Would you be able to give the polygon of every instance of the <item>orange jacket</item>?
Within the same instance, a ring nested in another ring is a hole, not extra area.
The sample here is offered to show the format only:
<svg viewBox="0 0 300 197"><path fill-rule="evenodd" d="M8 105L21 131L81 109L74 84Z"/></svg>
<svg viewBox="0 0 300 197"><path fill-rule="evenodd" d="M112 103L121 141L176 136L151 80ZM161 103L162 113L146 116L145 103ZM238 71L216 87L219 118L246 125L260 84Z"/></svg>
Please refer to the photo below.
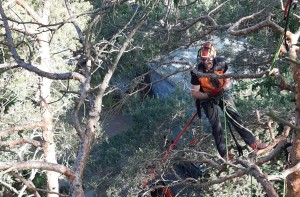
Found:
<svg viewBox="0 0 300 197"><path fill-rule="evenodd" d="M198 66L197 64L196 72L192 71L191 72L191 84L194 85L200 85L200 92L206 92L216 94L220 92L226 80L227 79L219 79L207 77L204 77L197 74L197 72L204 73L213 73L217 75L223 75L228 70L228 66L225 60L225 58L221 57L215 57L213 61L213 65L212 69L208 71L205 67L203 62L199 62Z"/></svg>
<svg viewBox="0 0 300 197"><path fill-rule="evenodd" d="M210 78L206 77L201 77L198 79L201 87L201 90L204 92L213 92L217 93L221 91L220 87L222 87L225 82L225 79L224 78L220 79L216 79L219 81L219 89L218 87L214 87L212 83ZM217 75L221 75L225 73L225 68L224 68L220 70L215 70L213 73Z"/></svg>

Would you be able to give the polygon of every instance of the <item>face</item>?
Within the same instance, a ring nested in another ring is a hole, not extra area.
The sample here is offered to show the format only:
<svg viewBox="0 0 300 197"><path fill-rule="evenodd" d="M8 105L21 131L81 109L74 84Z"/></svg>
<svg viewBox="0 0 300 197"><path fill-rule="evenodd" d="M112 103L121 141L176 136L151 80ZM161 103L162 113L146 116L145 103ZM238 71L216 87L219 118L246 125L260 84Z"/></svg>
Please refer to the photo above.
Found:
<svg viewBox="0 0 300 197"><path fill-rule="evenodd" d="M202 59L204 65L207 70L210 70L213 66L213 58L209 58L207 59Z"/></svg>

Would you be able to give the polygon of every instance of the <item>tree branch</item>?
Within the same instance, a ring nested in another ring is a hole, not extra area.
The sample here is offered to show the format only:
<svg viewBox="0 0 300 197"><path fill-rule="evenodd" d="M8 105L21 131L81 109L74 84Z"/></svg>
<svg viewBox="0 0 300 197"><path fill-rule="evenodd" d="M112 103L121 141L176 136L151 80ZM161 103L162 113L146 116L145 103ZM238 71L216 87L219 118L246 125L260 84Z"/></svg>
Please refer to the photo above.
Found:
<svg viewBox="0 0 300 197"><path fill-rule="evenodd" d="M0 184L1 184L6 187L10 190L14 192L15 194L19 194L19 192L13 187L9 184L5 182L0 179Z"/></svg>
<svg viewBox="0 0 300 197"><path fill-rule="evenodd" d="M80 28L78 24L76 22L73 16L73 14L70 7L70 3L69 0L65 0L65 4L72 23L75 28L79 38L80 42L83 46L84 49L85 47L85 42L83 33Z"/></svg>
<svg viewBox="0 0 300 197"><path fill-rule="evenodd" d="M0 140L0 147L6 147L13 148L19 145L22 145L26 143L30 144L36 147L41 147L41 142L27 138L22 138L20 139L11 141L1 142Z"/></svg>
<svg viewBox="0 0 300 197"><path fill-rule="evenodd" d="M24 1L22 0L16 0L16 3L19 5L24 8L24 9L30 17L36 21L36 22L41 23L42 23L41 17L30 7L31 6Z"/></svg>
<svg viewBox="0 0 300 197"><path fill-rule="evenodd" d="M31 123L22 125L16 125L12 127L5 129L1 131L0 132L0 138L3 137L8 136L6 135L11 135L12 133L17 132L23 130L30 130L42 127L43 125L43 123L41 122L35 122Z"/></svg>
<svg viewBox="0 0 300 197"><path fill-rule="evenodd" d="M25 63L20 57L17 52L15 47L14 46L13 40L6 16L4 12L1 3L0 5L0 12L3 22L10 51L11 51L13 57L18 65L27 70L31 72L33 72L40 76L45 77L51 79L57 80L61 80L74 79L80 81L82 84L85 80L85 78L84 76L80 74L75 72L61 73L49 73L42 70L30 64Z"/></svg>
<svg viewBox="0 0 300 197"><path fill-rule="evenodd" d="M40 197L40 195L37 191L36 188L32 182L33 181L29 181L24 178L18 174L14 172L10 172L11 175L16 178L20 180L25 186L29 188L30 191L34 193L35 197Z"/></svg>
<svg viewBox="0 0 300 197"><path fill-rule="evenodd" d="M294 166L291 168L285 170L280 173L281 174L275 175L266 175L266 178L269 180L279 180L284 179L289 175L295 172L300 170L300 162L298 163Z"/></svg>
<svg viewBox="0 0 300 197"><path fill-rule="evenodd" d="M15 65L15 62L5 62L7 63L0 64L0 69L10 69L20 67L17 65Z"/></svg>
<svg viewBox="0 0 300 197"><path fill-rule="evenodd" d="M239 160L237 161L245 167L248 168L250 173L263 187L265 192L266 192L267 196L277 197L279 196L275 190L273 186L268 180L263 173L259 168L257 165L251 164L248 162L244 160Z"/></svg>
<svg viewBox="0 0 300 197"><path fill-rule="evenodd" d="M300 130L300 128L285 120L275 115L274 111L271 109L270 109L268 113L265 114L267 115L273 119L274 121L279 122L292 128L298 131Z"/></svg>
<svg viewBox="0 0 300 197"><path fill-rule="evenodd" d="M271 13L267 18L267 19L256 24L250 27L244 29L240 29L239 31L239 27L243 21L244 22L253 19L258 16L262 13L265 12L265 8L260 11L248 16L244 17L240 19L231 26L228 30L228 32L232 35L238 36L245 35L255 32L260 31L262 28L267 27L271 28L276 32L279 34L283 33L283 28L282 28L271 20Z"/></svg>
<svg viewBox="0 0 300 197"><path fill-rule="evenodd" d="M17 32L18 32L28 35L32 37L35 37L33 36L40 33L43 31L39 31L35 30L34 29L24 25L25 24L15 21L14 21L10 19L7 23L8 23L9 28ZM3 21L0 21L0 25L3 26L4 26L4 25Z"/></svg>
<svg viewBox="0 0 300 197"><path fill-rule="evenodd" d="M29 161L25 162L0 162L0 169L1 171L6 170L6 172L8 172L14 170L37 169L41 170L54 171L62 174L68 178L69 180L73 180L74 178L74 172L68 168L66 166L52 163L49 163L41 161Z"/></svg>
<svg viewBox="0 0 300 197"><path fill-rule="evenodd" d="M289 57L286 57L285 59L297 66L299 69L300 67L300 61L298 61Z"/></svg>

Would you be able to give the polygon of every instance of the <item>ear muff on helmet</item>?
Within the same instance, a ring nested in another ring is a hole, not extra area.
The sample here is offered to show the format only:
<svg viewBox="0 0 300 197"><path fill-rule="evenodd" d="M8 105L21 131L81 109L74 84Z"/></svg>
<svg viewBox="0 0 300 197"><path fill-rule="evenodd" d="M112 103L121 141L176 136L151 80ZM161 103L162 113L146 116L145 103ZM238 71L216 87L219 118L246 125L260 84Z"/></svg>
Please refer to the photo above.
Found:
<svg viewBox="0 0 300 197"><path fill-rule="evenodd" d="M208 59L217 57L216 56L216 49L214 45L209 42L207 42L203 44L202 48L199 49L197 56L197 60L204 59Z"/></svg>

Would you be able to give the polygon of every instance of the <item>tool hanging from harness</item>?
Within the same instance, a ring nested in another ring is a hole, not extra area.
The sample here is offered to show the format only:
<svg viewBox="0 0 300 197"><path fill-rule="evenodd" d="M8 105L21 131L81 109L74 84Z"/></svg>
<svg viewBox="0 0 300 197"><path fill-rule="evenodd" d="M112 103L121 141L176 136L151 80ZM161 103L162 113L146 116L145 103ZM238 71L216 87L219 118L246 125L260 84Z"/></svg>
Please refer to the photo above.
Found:
<svg viewBox="0 0 300 197"><path fill-rule="evenodd" d="M294 11L295 10L297 6L298 1L296 0L288 0L285 6L284 13L284 19L286 22L285 21L284 33L284 37L285 47L287 51L289 51L289 47L288 46L286 37L287 29L289 25L289 22L291 10L292 6Z"/></svg>

